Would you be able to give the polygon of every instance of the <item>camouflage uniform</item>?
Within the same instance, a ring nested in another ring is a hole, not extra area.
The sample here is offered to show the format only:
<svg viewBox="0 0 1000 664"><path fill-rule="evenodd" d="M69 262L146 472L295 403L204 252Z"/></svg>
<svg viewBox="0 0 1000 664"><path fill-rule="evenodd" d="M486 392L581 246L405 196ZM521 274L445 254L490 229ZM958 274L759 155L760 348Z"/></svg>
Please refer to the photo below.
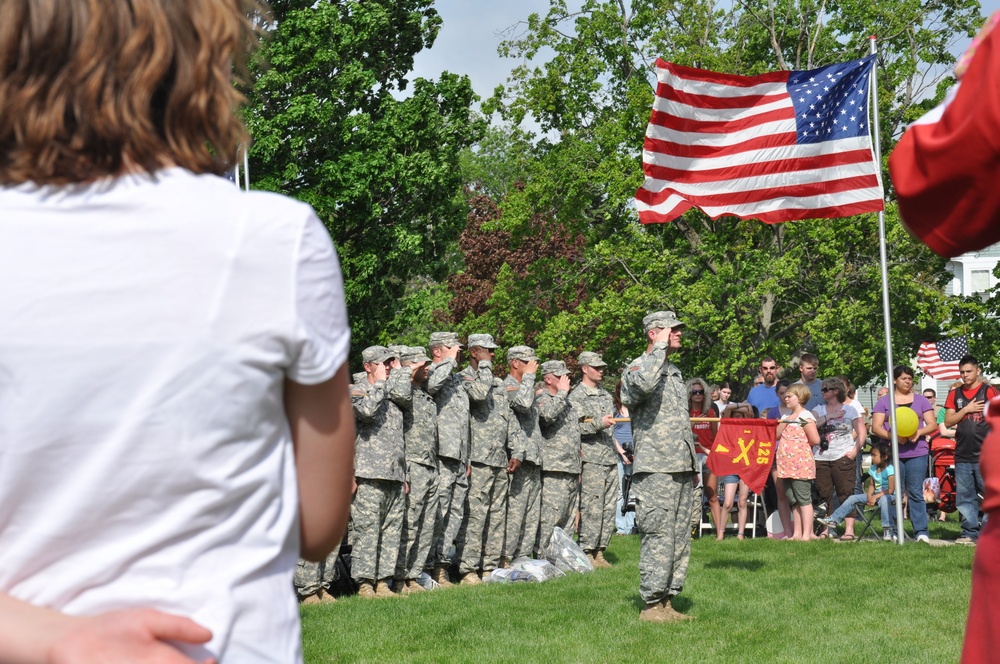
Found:
<svg viewBox="0 0 1000 664"><path fill-rule="evenodd" d="M391 578L395 571L400 549L405 507L404 489L405 471L402 406L412 401L411 370L404 368L392 369L387 380L372 384L366 379L355 383L350 390L357 429L355 457L355 474L357 487L352 504L351 517L353 531L352 576L355 580L375 582ZM371 347L364 352L365 362L380 361L376 357L389 357L387 348L372 352L372 360L368 359Z"/></svg>
<svg viewBox="0 0 1000 664"><path fill-rule="evenodd" d="M434 398L438 415L439 513L436 523L431 555L436 564L448 566L451 562L450 550L453 545L458 546L459 533L465 516L465 505L468 489L468 479L466 473L469 456L469 400L459 376L453 372L457 366L455 359L447 358L441 362L431 365L428 378L428 393ZM434 333L431 338L432 346L440 338L448 338L454 345L458 344L457 336L447 333Z"/></svg>
<svg viewBox="0 0 1000 664"><path fill-rule="evenodd" d="M525 454L520 467L510 476L508 492L507 521L503 556L508 560L523 556L538 557L538 534L540 523L541 491L541 435L538 422L538 413L535 407L535 373L524 373L520 382L508 375L504 382L507 398L523 434L525 442ZM513 359L529 360L534 359L534 351L528 347L512 347L508 352L508 360Z"/></svg>
<svg viewBox="0 0 1000 664"><path fill-rule="evenodd" d="M437 408L431 396L420 387L414 386L411 405L403 410L405 453L409 483L409 492L406 497L406 514L404 546L397 570L397 578L408 580L417 579L429 561L434 530L438 514L438 481L437 458L438 441L437 426ZM405 362L429 361L422 348L415 347L404 352L401 359Z"/></svg>
<svg viewBox="0 0 1000 664"><path fill-rule="evenodd" d="M508 464L508 436L518 436L520 429L507 401L502 381L493 376L491 362L480 361L476 370L470 365L460 373L470 400L470 432L471 436L468 511L464 545L461 550L459 573L463 575L481 570L485 574L498 567L503 550L506 515L507 481L505 470ZM512 442L512 453L524 456L523 444L516 437ZM473 338L478 335L470 335L469 345L474 346Z"/></svg>
<svg viewBox="0 0 1000 664"><path fill-rule="evenodd" d="M336 579L336 563L339 555L340 547L339 543L323 562L311 562L300 559L295 570L293 581L297 597L300 601L322 591L328 592L332 584Z"/></svg>
<svg viewBox="0 0 1000 664"><path fill-rule="evenodd" d="M640 594L647 605L666 600L682 591L690 555L691 523L696 455L687 406L687 394L679 369L667 360L667 344L659 341L648 351L632 362L622 376L622 401L629 408L635 443L632 492L636 500L636 524L642 536L640 554ZM643 319L647 330L657 327L671 328L683 325L669 312L658 312Z"/></svg>
<svg viewBox="0 0 1000 664"><path fill-rule="evenodd" d="M578 420L579 416L568 399L568 392L560 389L554 396L546 388L536 399L540 429L543 440L541 457L542 461L542 490L539 541L538 547L543 550L547 547L554 528L570 529L573 523L574 511L579 499L578 479L581 468L581 446ZM558 375L569 374L562 361L549 361L542 364L542 374L551 373Z"/></svg>
<svg viewBox="0 0 1000 664"><path fill-rule="evenodd" d="M579 544L584 551L592 554L606 549L615 526L615 509L618 493L617 456L614 446L611 429L604 426L601 417L614 414L614 406L611 394L600 387L589 387L581 383L569 394L569 400L583 421L579 425L581 436L582 464L580 494L580 521ZM594 353L581 355L581 359L594 355L601 364L588 364L588 366L603 366L603 361Z"/></svg>

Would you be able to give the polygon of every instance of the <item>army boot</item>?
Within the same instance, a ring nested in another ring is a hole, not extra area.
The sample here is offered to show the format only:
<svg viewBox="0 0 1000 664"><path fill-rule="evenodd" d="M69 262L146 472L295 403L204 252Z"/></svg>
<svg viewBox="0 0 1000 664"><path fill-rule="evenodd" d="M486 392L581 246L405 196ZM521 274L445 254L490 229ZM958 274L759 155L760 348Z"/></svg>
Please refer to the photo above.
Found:
<svg viewBox="0 0 1000 664"><path fill-rule="evenodd" d="M376 595L376 591L373 582L369 580L360 580L359 582L358 597L365 598L374 598Z"/></svg>
<svg viewBox="0 0 1000 664"><path fill-rule="evenodd" d="M473 571L474 572L469 572L462 576L460 583L460 585L466 585L473 586L482 584L481 580L477 573Z"/></svg>
<svg viewBox="0 0 1000 664"><path fill-rule="evenodd" d="M662 602L652 602L654 603L649 603L640 611L639 618L641 621L662 623L667 621L667 614Z"/></svg>
<svg viewBox="0 0 1000 664"><path fill-rule="evenodd" d="M670 622L679 621L688 621L696 619L692 616L684 614L677 611L672 607L670 599L666 598L660 603L663 608L666 620Z"/></svg>
<svg viewBox="0 0 1000 664"><path fill-rule="evenodd" d="M432 579L442 587L450 587L454 585L448 578L448 565L436 565L432 574Z"/></svg>
<svg viewBox="0 0 1000 664"><path fill-rule="evenodd" d="M392 597L396 597L396 593L394 593L390 587L388 578L378 581L374 596L379 598Z"/></svg>
<svg viewBox="0 0 1000 664"><path fill-rule="evenodd" d="M598 550L594 558L594 563L595 567L607 568L611 568L612 564L604 557L603 551Z"/></svg>
<svg viewBox="0 0 1000 664"><path fill-rule="evenodd" d="M318 604L322 603L319 592L304 598L301 602L302 605L309 605Z"/></svg>

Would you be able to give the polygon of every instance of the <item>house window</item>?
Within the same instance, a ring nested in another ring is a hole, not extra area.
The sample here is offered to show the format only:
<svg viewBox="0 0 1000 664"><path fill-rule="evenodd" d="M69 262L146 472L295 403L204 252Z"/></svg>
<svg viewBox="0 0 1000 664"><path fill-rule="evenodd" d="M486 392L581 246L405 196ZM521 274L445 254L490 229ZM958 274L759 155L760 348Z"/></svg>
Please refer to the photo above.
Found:
<svg viewBox="0 0 1000 664"><path fill-rule="evenodd" d="M990 270L971 270L971 290L973 294L983 293L989 290L991 286L990 281Z"/></svg>

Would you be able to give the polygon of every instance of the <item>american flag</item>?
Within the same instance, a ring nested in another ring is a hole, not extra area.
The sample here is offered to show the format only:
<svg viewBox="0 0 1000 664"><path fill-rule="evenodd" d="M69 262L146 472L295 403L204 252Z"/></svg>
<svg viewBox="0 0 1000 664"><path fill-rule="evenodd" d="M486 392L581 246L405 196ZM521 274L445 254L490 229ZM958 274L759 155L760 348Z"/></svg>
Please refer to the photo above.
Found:
<svg viewBox="0 0 1000 664"><path fill-rule="evenodd" d="M645 182L635 195L641 223L667 223L695 206L714 219L727 214L772 223L810 218L831 218L883 210L883 194L879 169L875 162L868 121L869 86L875 56L807 71L781 71L750 77L704 71L657 60L657 90L643 151Z"/></svg>
<svg viewBox="0 0 1000 664"><path fill-rule="evenodd" d="M917 366L928 375L939 380L956 380L961 378L958 361L965 355L969 353L966 335L948 338L937 342L924 342L920 345L917 356Z"/></svg>

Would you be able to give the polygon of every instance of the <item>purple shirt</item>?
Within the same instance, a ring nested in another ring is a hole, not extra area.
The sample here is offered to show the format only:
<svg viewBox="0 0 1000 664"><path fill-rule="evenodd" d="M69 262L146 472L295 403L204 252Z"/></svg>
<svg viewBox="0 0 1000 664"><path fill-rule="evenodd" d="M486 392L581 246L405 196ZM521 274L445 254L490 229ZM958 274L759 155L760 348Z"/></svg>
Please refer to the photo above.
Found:
<svg viewBox="0 0 1000 664"><path fill-rule="evenodd" d="M929 444L926 436L922 435L915 443L899 443L899 458L904 459L929 455ZM918 414L918 428L923 428L925 424L923 414L927 411L933 411L933 405L924 397L920 394L914 394L913 404L898 404L898 407L910 407ZM887 395L878 399L871 413L883 413L885 417L884 428L891 433L891 425L889 411L889 396Z"/></svg>

